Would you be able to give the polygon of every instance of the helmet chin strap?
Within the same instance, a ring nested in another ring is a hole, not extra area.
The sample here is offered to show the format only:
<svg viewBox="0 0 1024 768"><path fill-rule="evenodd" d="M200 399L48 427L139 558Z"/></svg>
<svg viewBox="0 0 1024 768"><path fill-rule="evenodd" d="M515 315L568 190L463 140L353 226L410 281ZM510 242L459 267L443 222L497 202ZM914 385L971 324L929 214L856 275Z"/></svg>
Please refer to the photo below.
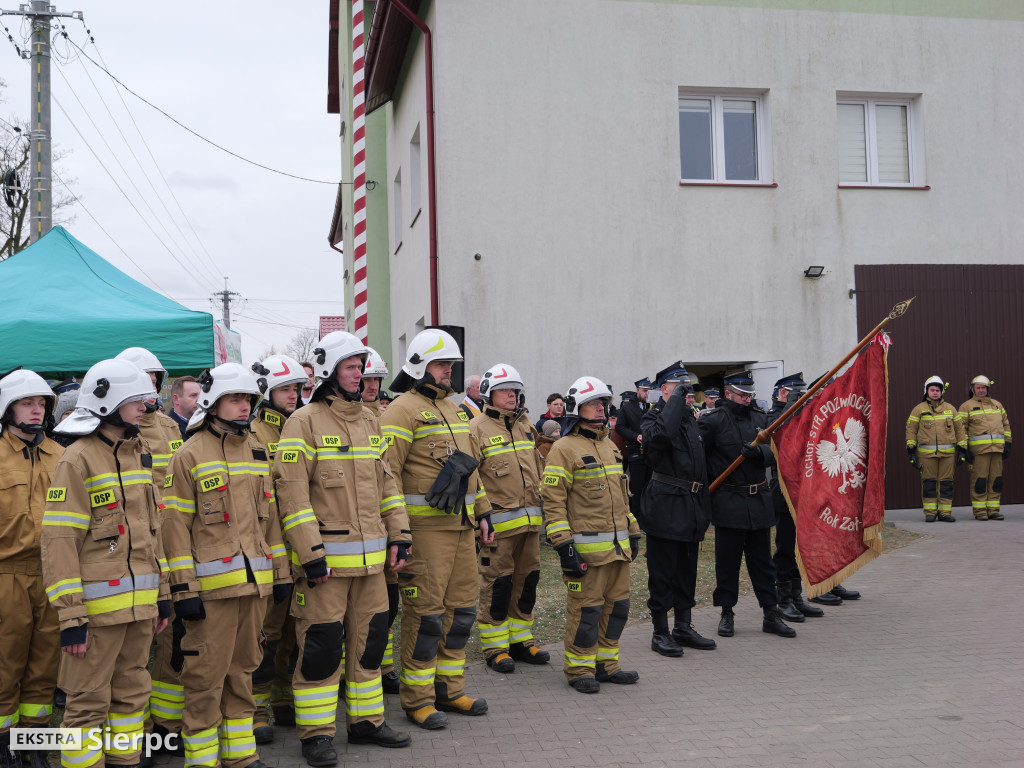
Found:
<svg viewBox="0 0 1024 768"><path fill-rule="evenodd" d="M210 415L211 419L216 421L223 425L232 431L236 431L240 433L251 429L252 412L249 417L245 419L227 420L215 415Z"/></svg>
<svg viewBox="0 0 1024 768"><path fill-rule="evenodd" d="M150 401L144 401L146 414L153 413L160 409L157 400Z"/></svg>
<svg viewBox="0 0 1024 768"><path fill-rule="evenodd" d="M115 427L120 427L124 429L126 434L133 437L140 434L140 427L136 424L130 424L124 421L118 409L108 416L101 417L101 421Z"/></svg>

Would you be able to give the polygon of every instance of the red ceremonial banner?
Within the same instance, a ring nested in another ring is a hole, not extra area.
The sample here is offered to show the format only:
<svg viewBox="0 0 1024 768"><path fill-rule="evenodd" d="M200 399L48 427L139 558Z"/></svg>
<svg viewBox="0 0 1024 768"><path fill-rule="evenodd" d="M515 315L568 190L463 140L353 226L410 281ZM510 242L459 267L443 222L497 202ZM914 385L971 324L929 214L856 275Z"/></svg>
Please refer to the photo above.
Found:
<svg viewBox="0 0 1024 768"><path fill-rule="evenodd" d="M888 390L887 349L890 343L888 336L880 333L858 356L849 370L823 389L772 435L772 448L778 464L781 486L797 528L796 556L809 596L813 597L827 592L881 553L881 531L885 509L884 494L885 448Z"/></svg>

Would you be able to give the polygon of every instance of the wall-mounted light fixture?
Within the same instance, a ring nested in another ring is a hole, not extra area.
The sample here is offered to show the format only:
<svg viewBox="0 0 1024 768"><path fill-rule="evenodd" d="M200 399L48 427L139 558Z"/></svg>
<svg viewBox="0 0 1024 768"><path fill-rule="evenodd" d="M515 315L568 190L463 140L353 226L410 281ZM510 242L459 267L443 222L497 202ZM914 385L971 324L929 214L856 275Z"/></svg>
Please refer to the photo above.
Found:
<svg viewBox="0 0 1024 768"><path fill-rule="evenodd" d="M817 279L821 277L825 271L825 267L821 266L809 266L803 273L806 278L813 279Z"/></svg>

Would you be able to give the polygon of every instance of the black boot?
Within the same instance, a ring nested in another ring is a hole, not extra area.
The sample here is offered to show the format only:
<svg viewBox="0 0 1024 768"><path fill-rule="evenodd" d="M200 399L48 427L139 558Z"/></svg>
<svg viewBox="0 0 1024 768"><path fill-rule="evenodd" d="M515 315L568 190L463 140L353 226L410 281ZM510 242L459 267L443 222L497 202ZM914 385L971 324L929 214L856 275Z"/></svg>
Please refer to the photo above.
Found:
<svg viewBox="0 0 1024 768"><path fill-rule="evenodd" d="M152 751L144 742L142 748L139 758L138 768L151 768L155 763L155 750ZM31 768L43 768L32 765Z"/></svg>
<svg viewBox="0 0 1024 768"><path fill-rule="evenodd" d="M326 736L316 736L301 740L302 756L310 766L319 767L336 765L338 761L337 753L333 747L331 738Z"/></svg>
<svg viewBox="0 0 1024 768"><path fill-rule="evenodd" d="M778 608L783 618L787 621L801 623L805 621L804 614L797 609L790 594L790 587L788 581L780 581L776 583L779 596Z"/></svg>
<svg viewBox="0 0 1024 768"><path fill-rule="evenodd" d="M821 595L810 599L811 602L829 606L838 606L842 604L843 600L830 592L826 592Z"/></svg>
<svg viewBox="0 0 1024 768"><path fill-rule="evenodd" d="M34 750L32 751L26 751L21 753L22 759L22 766L30 768L53 768L47 759L47 752L40 750Z"/></svg>
<svg viewBox="0 0 1024 768"><path fill-rule="evenodd" d="M398 694L400 690L400 679L398 673L393 669L381 676L383 692L387 694Z"/></svg>
<svg viewBox="0 0 1024 768"><path fill-rule="evenodd" d="M860 591L848 590L840 584L834 587L831 591L832 594L844 600L858 600L861 596Z"/></svg>
<svg viewBox="0 0 1024 768"><path fill-rule="evenodd" d="M711 650L716 648L717 644L714 640L701 636L693 627L691 620L691 608L680 611L676 610L674 626L672 633L672 637L683 646L701 650Z"/></svg>
<svg viewBox="0 0 1024 768"><path fill-rule="evenodd" d="M605 664L599 661L596 665L596 680L600 683L609 683L627 685L633 684L637 682L639 678L638 672L619 669L609 673L605 670Z"/></svg>
<svg viewBox="0 0 1024 768"><path fill-rule="evenodd" d="M383 747L394 748L400 748L409 746L412 740L408 733L394 731L386 722L376 727L369 721L357 721L351 725L348 734L348 742L352 744L372 744Z"/></svg>
<svg viewBox="0 0 1024 768"><path fill-rule="evenodd" d="M722 607L720 623L717 630L719 635L723 637L732 637L734 634L734 615L732 607Z"/></svg>
<svg viewBox="0 0 1024 768"><path fill-rule="evenodd" d="M654 627L654 631L651 643L651 649L662 656L671 657L680 657L685 653L682 647L668 631L667 612L663 611L652 611L652 620Z"/></svg>
<svg viewBox="0 0 1024 768"><path fill-rule="evenodd" d="M20 768L20 761L15 753L10 748L11 742L10 731L0 734L0 768Z"/></svg>
<svg viewBox="0 0 1024 768"><path fill-rule="evenodd" d="M782 637L796 637L796 631L784 623L776 605L763 608L763 632L775 634Z"/></svg>
<svg viewBox="0 0 1024 768"><path fill-rule="evenodd" d="M805 617L823 617L824 613L820 608L807 604L802 597L802 583L800 579L794 579L789 582L791 599L795 608Z"/></svg>

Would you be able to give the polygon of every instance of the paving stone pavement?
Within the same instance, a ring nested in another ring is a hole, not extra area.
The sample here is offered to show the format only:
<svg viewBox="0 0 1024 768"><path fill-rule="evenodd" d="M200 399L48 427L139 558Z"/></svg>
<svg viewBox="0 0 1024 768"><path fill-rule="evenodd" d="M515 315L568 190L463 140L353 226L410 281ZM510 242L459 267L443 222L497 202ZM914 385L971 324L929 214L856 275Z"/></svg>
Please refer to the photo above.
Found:
<svg viewBox="0 0 1024 768"><path fill-rule="evenodd" d="M452 714L447 730L425 732L406 722L396 697L386 697L388 723L413 734L413 746L401 750L348 746L343 734L335 740L341 765L566 768L574 766L928 766L1024 766L1024 610L1024 506L1010 506L1003 521L977 522L967 508L956 508L957 524L925 524L920 510L890 511L886 520L930 536L876 559L844 583L864 596L798 625L794 640L762 633L760 611L753 596L742 598L736 609L736 636L716 638L717 609L694 610L696 629L719 640L717 651L687 650L682 659L666 659L651 653L649 624L630 626L622 636L623 668L639 670L640 682L633 686L604 685L599 695L582 695L568 688L561 671L561 645L548 646L554 663L544 667L521 666L515 674L501 676L480 663L469 667L467 692L488 699L490 714L473 719ZM262 761L277 768L305 767L294 730L277 728L277 742L261 748ZM175 768L181 760L157 759Z"/></svg>

